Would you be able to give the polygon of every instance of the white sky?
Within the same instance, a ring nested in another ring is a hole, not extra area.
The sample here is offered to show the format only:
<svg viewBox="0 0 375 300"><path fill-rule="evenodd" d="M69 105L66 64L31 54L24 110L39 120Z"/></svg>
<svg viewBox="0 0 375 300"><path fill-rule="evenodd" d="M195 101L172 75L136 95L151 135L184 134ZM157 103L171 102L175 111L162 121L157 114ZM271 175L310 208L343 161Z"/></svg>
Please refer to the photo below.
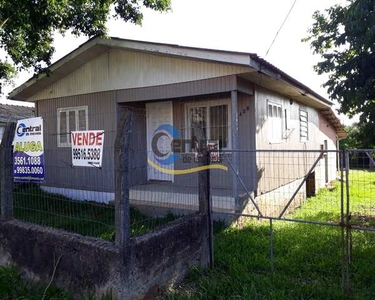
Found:
<svg viewBox="0 0 375 300"><path fill-rule="evenodd" d="M149 10L144 10L144 18L142 27L120 21L110 20L108 23L109 35L124 38L206 48L250 52L254 52L263 58L275 35L287 14L294 0L264 0L260 1L244 0L172 0L172 11L168 13L159 13ZM327 91L321 86L326 80L327 76L318 76L313 70L313 65L319 60L319 56L314 56L308 43L302 43L301 39L307 37L307 30L313 24L312 16L315 10L322 10L338 3L345 3L345 0L298 0L295 6L266 59L282 70L311 88L323 96L328 98ZM56 51L53 62L70 52L88 39L84 37L76 38L69 35L64 37L57 35L55 42ZM15 82L17 87L33 74L25 72L19 76ZM339 116L346 125L352 122L345 117ZM11 91L13 87L5 88L5 94Z"/></svg>

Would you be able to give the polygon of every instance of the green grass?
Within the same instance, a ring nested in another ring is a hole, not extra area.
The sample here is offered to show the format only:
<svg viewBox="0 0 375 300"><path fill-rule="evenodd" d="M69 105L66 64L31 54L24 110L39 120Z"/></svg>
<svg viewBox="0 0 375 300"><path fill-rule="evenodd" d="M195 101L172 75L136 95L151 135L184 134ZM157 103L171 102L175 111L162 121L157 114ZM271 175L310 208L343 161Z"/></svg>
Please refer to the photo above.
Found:
<svg viewBox="0 0 375 300"><path fill-rule="evenodd" d="M218 230L214 237L215 266L213 270L194 269L179 289L171 292L165 297L169 299L344 299L342 288L342 253L341 228L310 224L305 224L282 221L273 221L274 237L274 272L271 276L270 247L270 229L268 221L251 220L241 229L234 227ZM373 269L375 258L375 233L352 230L352 262L350 267L351 298L356 299L375 299L375 273ZM372 226L369 222L375 215L375 173L367 171L351 171L350 176L350 194L351 222L363 226ZM335 182L331 189L321 189L316 196L308 199L303 206L289 214L287 218L320 222L339 223L341 218L340 182Z"/></svg>
<svg viewBox="0 0 375 300"><path fill-rule="evenodd" d="M114 240L115 210L113 205L100 204L86 201L75 201L63 196L44 192L39 188L35 186L20 186L14 193L14 213L16 219L37 224L66 230L88 236L98 237L107 240ZM140 213L137 209L132 207L130 210L131 230L131 235L134 236L145 233L178 217L168 213L165 217L157 218L148 217Z"/></svg>
<svg viewBox="0 0 375 300"><path fill-rule="evenodd" d="M0 299L13 300L42 300L40 299L49 300L70 300L77 299L77 297L73 297L72 293L64 291L55 287L53 284L47 288L47 285L43 284L38 284L26 281L22 279L20 274L15 268L11 267L4 267L0 266ZM91 295L83 295L79 299L90 300L99 300ZM101 297L100 300L109 300L113 298L109 292L108 295Z"/></svg>

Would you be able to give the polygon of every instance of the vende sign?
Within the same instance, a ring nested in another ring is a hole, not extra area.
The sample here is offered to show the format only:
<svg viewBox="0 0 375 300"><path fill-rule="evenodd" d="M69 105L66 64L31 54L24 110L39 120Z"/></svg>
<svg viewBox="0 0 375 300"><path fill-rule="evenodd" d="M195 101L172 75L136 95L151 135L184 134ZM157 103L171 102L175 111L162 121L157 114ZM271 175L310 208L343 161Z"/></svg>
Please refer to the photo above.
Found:
<svg viewBox="0 0 375 300"><path fill-rule="evenodd" d="M104 141L104 130L91 130L87 131L72 131L71 134L72 156L72 166L90 167L94 167L101 168L102 166L103 147Z"/></svg>

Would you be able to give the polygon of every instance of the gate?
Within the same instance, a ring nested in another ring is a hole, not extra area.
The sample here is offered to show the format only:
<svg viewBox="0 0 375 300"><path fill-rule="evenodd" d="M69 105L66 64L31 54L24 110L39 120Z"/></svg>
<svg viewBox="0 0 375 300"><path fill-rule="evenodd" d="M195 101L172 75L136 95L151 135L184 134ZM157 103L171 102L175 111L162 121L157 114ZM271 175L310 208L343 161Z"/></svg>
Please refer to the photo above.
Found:
<svg viewBox="0 0 375 300"><path fill-rule="evenodd" d="M222 204L217 200L211 205L214 218L232 223L230 228L219 230L218 222L214 224L215 267L219 269L236 269L238 280L233 282L234 287L228 287L235 294L247 286L259 291L258 296L273 290L275 298L320 298L325 299L350 298L371 299L375 297L375 273L372 267L375 257L375 162L372 156L375 150L305 150L256 150L252 151L220 151L220 162L228 166L228 173L210 170L210 178L211 194L226 193L221 182L226 182L231 185L233 206L227 204L229 198L223 198ZM247 291L245 295L254 296L252 291ZM266 288L261 283L267 282Z"/></svg>

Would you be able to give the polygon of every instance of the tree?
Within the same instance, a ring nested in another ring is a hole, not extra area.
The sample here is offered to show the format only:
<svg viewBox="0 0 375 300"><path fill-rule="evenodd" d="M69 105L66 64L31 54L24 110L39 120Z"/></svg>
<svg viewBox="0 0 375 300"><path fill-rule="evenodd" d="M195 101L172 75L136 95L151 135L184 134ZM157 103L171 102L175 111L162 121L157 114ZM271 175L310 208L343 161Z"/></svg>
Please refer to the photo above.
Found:
<svg viewBox="0 0 375 300"><path fill-rule="evenodd" d="M345 126L345 129L348 134L348 135L345 139L341 140L340 141L340 149L374 149L375 147L375 140L372 140L367 137L368 133L366 131L366 127L365 125L364 127L362 123L353 123L353 124L349 126Z"/></svg>
<svg viewBox="0 0 375 300"><path fill-rule="evenodd" d="M358 123L355 123L349 126L345 126L345 129L348 134L348 135L345 139L341 140L340 141L340 149L361 149L365 148L362 140L361 137L363 134L363 132Z"/></svg>
<svg viewBox="0 0 375 300"><path fill-rule="evenodd" d="M314 22L312 26L309 30L309 37L303 41L310 41L314 53L321 55L322 60L314 67L318 74L329 74L329 79L325 84L332 99L336 100L341 105L339 112L346 114L351 117L359 113L361 128L366 133L365 137L369 140L375 141L375 27L375 0L349 0L346 6L336 5L325 10L324 12L316 11L313 16Z"/></svg>
<svg viewBox="0 0 375 300"><path fill-rule="evenodd" d="M0 80L3 82L11 79L18 70L33 68L35 73L46 70L51 63L52 56L54 52L52 45L55 32L64 33L70 29L74 35L82 34L89 37L106 35L106 22L110 15L112 7L114 10L114 17L137 24L141 24L143 16L141 10L142 6L158 11L168 11L170 7L170 0L46 0L0 0L0 46L10 57L0 62Z"/></svg>

